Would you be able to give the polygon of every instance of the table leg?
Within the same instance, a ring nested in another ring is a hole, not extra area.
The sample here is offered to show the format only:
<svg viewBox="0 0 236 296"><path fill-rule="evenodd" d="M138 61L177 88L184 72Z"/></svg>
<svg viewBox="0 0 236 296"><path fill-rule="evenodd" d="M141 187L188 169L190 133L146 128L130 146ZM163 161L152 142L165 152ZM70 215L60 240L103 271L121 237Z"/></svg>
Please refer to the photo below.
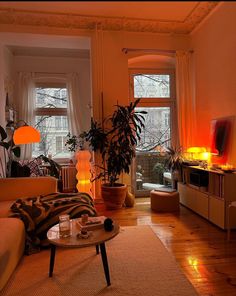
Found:
<svg viewBox="0 0 236 296"><path fill-rule="evenodd" d="M105 275L107 283L107 286L110 286L111 285L110 280L109 270L107 257L106 252L105 243L101 243L100 246L101 254L104 270Z"/></svg>
<svg viewBox="0 0 236 296"><path fill-rule="evenodd" d="M50 260L49 273L49 277L52 277L53 274L54 264L55 259L56 247L54 244L51 244L51 251Z"/></svg>
<svg viewBox="0 0 236 296"><path fill-rule="evenodd" d="M96 254L99 254L99 245L96 245Z"/></svg>

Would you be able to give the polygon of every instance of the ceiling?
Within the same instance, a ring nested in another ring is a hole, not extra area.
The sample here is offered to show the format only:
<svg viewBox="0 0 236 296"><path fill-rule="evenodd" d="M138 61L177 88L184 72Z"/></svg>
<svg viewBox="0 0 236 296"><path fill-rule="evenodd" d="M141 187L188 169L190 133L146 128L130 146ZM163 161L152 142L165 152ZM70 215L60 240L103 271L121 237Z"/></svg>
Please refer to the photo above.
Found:
<svg viewBox="0 0 236 296"><path fill-rule="evenodd" d="M0 3L0 23L9 24L31 25L35 26L44 25L60 27L69 27L83 29L94 29L98 24L105 30L120 30L148 32L175 33L181 33L188 34L221 2L211 1L141 1L74 1L44 1L10 2L4 1Z"/></svg>

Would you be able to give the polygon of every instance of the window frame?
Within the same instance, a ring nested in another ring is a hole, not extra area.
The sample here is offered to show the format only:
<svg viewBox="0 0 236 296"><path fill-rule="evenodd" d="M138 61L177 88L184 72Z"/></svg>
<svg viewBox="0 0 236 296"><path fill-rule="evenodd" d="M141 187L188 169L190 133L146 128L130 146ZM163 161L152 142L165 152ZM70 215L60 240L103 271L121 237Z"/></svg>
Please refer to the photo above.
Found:
<svg viewBox="0 0 236 296"><path fill-rule="evenodd" d="M170 125L171 145L176 147L177 141L177 135L178 131L177 126L177 122L176 99L176 92L175 73L175 69L155 68L150 69L144 68L134 68L129 70L129 101L134 102L137 98L134 97L134 76L138 74L151 74L170 75L170 97L168 98L159 97L153 98L148 98L142 97L137 107L170 107ZM137 186L136 181L136 173L135 169L136 165L136 160L134 159L131 166L131 183L134 187L136 196L144 196L148 195L150 191L146 191L144 190L140 192L136 190Z"/></svg>
<svg viewBox="0 0 236 296"><path fill-rule="evenodd" d="M64 108L50 108L36 107L36 90L38 87L47 88L66 88L67 90L67 86L65 81L57 82L56 80L55 82L51 81L45 82L45 79L40 80L42 81L37 81L35 84L35 100L34 117L34 121L36 120L36 116L60 116L64 116L68 118L68 107ZM60 163L67 162L69 162L70 157L72 156L67 156L69 157L54 157L52 158ZM68 127L69 125L69 120L67 120L68 122ZM60 129L63 129L63 127L60 127ZM62 125L62 120L61 123Z"/></svg>

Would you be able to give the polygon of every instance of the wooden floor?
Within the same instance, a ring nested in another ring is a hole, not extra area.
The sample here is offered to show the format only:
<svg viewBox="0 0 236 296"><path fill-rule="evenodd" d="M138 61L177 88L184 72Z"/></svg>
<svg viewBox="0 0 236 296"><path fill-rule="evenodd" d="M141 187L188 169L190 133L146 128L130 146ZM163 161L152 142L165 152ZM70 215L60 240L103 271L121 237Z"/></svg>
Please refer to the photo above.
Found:
<svg viewBox="0 0 236 296"><path fill-rule="evenodd" d="M170 253L172 253L184 273L196 289L199 295L203 295L214 296L218 295L225 296L236 296L236 232L232 231L232 238L230 242L227 241L226 232L215 226L203 218L182 206L179 213L175 214L167 213L156 213L150 210L150 198L136 198L136 205L132 208L125 208L113 211L106 211L103 204L97 204L96 207L100 215L104 215L117 221L121 226L142 225L151 225L158 236Z"/></svg>

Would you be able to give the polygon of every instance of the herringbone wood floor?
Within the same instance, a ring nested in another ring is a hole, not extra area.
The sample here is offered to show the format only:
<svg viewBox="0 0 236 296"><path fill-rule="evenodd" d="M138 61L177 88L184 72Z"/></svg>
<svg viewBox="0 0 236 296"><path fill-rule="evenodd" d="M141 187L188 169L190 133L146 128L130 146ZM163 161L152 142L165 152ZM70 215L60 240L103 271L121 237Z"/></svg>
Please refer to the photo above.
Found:
<svg viewBox="0 0 236 296"><path fill-rule="evenodd" d="M182 270L196 289L200 295L217 296L236 296L236 232L232 231L232 238L230 242L227 241L226 232L215 226L208 221L182 206L179 213L156 213L150 210L150 198L136 198L136 202L134 208L124 208L119 210L107 211L103 204L97 204L96 207L100 215L104 215L117 221L121 226L142 225L146 224L151 225L158 236L170 253L172 253Z"/></svg>

